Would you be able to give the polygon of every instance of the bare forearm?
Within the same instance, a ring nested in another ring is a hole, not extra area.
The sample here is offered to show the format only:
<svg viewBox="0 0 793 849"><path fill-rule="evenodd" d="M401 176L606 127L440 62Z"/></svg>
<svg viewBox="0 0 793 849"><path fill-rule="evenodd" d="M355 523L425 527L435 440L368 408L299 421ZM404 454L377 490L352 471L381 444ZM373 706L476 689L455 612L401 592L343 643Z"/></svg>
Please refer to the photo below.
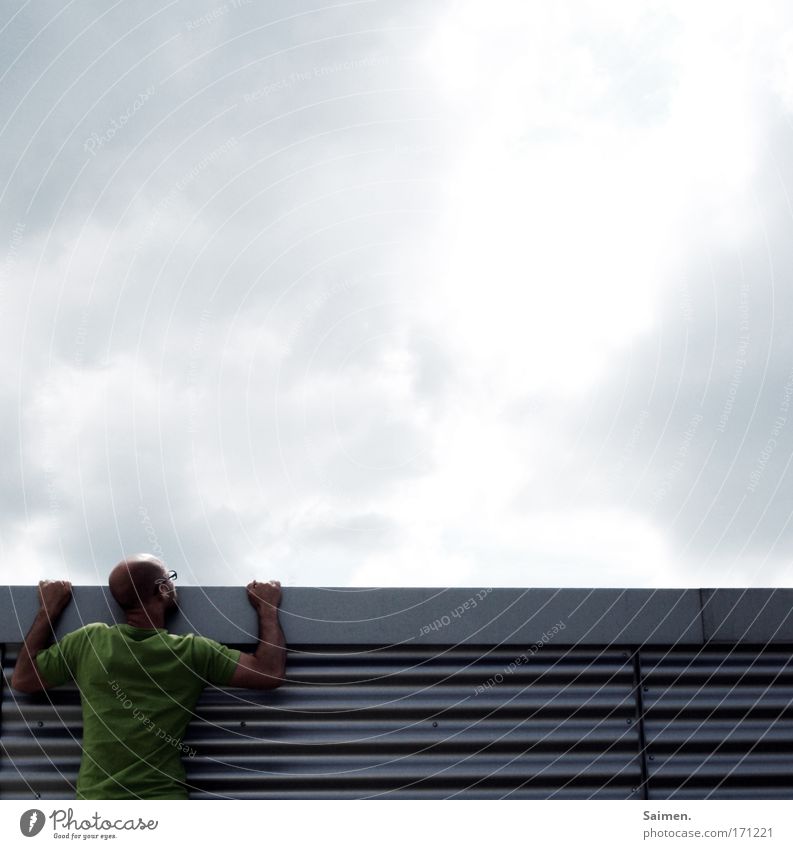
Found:
<svg viewBox="0 0 793 849"><path fill-rule="evenodd" d="M267 608L258 610L259 626L259 643L254 654L261 663L266 666L272 675L282 678L285 670L286 654L284 636L279 624L277 609L273 608Z"/></svg>
<svg viewBox="0 0 793 849"><path fill-rule="evenodd" d="M40 609L37 613L32 626L26 636L15 666L12 678L12 686L24 687L26 683L38 683L38 671L34 661L36 654L48 646L52 637L52 624L45 610Z"/></svg>

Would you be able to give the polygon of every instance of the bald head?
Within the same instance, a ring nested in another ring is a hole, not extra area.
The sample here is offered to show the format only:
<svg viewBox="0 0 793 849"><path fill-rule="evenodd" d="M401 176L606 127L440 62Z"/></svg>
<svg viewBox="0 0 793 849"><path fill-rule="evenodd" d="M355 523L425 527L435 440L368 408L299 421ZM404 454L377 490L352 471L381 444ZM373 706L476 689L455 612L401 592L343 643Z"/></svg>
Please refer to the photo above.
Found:
<svg viewBox="0 0 793 849"><path fill-rule="evenodd" d="M161 594L160 587L156 582L167 575L167 570L163 562L154 556L146 554L138 554L119 562L112 570L109 577L109 590L124 611L147 607L156 602ZM169 597L164 596L164 602Z"/></svg>

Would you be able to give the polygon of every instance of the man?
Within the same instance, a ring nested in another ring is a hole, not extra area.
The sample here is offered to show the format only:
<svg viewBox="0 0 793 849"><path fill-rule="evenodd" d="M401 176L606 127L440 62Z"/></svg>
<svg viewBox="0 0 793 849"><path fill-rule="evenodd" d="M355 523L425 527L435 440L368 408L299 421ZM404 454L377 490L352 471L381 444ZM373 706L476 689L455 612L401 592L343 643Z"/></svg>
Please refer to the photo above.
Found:
<svg viewBox="0 0 793 849"><path fill-rule="evenodd" d="M92 623L67 634L47 649L52 628L71 598L72 588L68 581L40 581L39 589L40 608L20 652L11 681L12 688L29 694L75 680L80 691L83 713L83 754L77 784L77 799L188 799L180 743L204 686L210 685L274 690L284 682L286 651L277 611L282 596L279 581L248 583L247 595L259 618L259 644L254 654L243 653L199 635L172 635L164 628L166 613L176 606L175 572L168 572L161 560L150 555L136 555L117 564L108 577L110 591L125 613L126 624Z"/></svg>

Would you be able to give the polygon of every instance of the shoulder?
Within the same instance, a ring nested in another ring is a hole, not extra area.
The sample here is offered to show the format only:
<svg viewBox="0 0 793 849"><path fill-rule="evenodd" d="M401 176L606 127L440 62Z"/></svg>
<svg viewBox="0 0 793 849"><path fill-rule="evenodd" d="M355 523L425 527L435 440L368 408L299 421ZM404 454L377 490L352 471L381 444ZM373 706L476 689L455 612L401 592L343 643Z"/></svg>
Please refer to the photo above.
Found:
<svg viewBox="0 0 793 849"><path fill-rule="evenodd" d="M200 634L190 633L191 634L181 635L178 638L184 640L184 645L188 646L193 652L201 654L215 651L219 643L213 640Z"/></svg>
<svg viewBox="0 0 793 849"><path fill-rule="evenodd" d="M93 623L88 623L62 636L59 641L70 639L81 639L103 633L109 631L109 627L106 623L98 622Z"/></svg>
<svg viewBox="0 0 793 849"><path fill-rule="evenodd" d="M194 633L180 634L176 634L169 632L163 632L161 635L164 642L172 651L181 655L188 655L193 656L207 650L207 643L206 638Z"/></svg>
<svg viewBox="0 0 793 849"><path fill-rule="evenodd" d="M164 635L170 640L178 640L190 644L199 644L214 643L215 641L207 637L191 632L182 634L178 634L170 632L166 632Z"/></svg>
<svg viewBox="0 0 793 849"><path fill-rule="evenodd" d="M193 654L194 658L204 658L209 659L217 657L219 655L224 655L234 650L214 639L198 634L189 634L179 638L185 640L185 644Z"/></svg>
<svg viewBox="0 0 793 849"><path fill-rule="evenodd" d="M196 633L178 634L167 633L162 635L174 649L179 649L190 652L197 657L206 657L214 655L221 651L228 651L227 647L221 643L211 638Z"/></svg>
<svg viewBox="0 0 793 849"><path fill-rule="evenodd" d="M163 635L163 638L175 643L178 642L186 645L191 644L197 639L200 639L199 635L192 633L182 634L178 634L166 631Z"/></svg>

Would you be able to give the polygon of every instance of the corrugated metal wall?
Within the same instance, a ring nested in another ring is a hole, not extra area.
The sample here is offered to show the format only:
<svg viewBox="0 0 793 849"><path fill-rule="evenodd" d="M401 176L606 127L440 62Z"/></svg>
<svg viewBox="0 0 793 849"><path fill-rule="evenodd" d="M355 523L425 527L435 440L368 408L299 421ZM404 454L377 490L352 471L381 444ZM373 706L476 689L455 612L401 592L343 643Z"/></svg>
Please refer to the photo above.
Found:
<svg viewBox="0 0 793 849"><path fill-rule="evenodd" d="M509 647L334 647L327 650L290 648L289 683L272 692L206 689L185 741L197 754L183 759L195 798L639 798L641 770L632 660L625 650L546 648L529 663L503 673L520 651ZM0 787L5 798L60 798L72 796L80 759L80 695L72 685L34 696L19 695L4 687L2 738L5 755L0 766ZM476 689L498 674L504 679L476 695ZM8 651L5 672L10 676L17 651Z"/></svg>
<svg viewBox="0 0 793 849"><path fill-rule="evenodd" d="M707 646L695 649L648 650L641 653L645 735L647 746L648 794L649 799L696 798L793 799L793 654L790 649L740 646Z"/></svg>
<svg viewBox="0 0 793 849"><path fill-rule="evenodd" d="M434 798L793 799L793 590L494 589L470 612L454 617L475 591L467 589L292 588L285 590L280 617L289 649L287 684L272 692L206 689L185 741L197 754L183 759L194 798ZM81 716L78 690L67 685L32 697L14 693L3 680L0 720L0 795L4 798L72 798L80 759ZM194 630L249 651L255 627L254 613L238 588L186 588L172 631ZM35 587L0 588L0 648L5 676L11 676L22 634L35 612ZM116 616L102 587L77 588L59 635L86 621L112 621Z"/></svg>

